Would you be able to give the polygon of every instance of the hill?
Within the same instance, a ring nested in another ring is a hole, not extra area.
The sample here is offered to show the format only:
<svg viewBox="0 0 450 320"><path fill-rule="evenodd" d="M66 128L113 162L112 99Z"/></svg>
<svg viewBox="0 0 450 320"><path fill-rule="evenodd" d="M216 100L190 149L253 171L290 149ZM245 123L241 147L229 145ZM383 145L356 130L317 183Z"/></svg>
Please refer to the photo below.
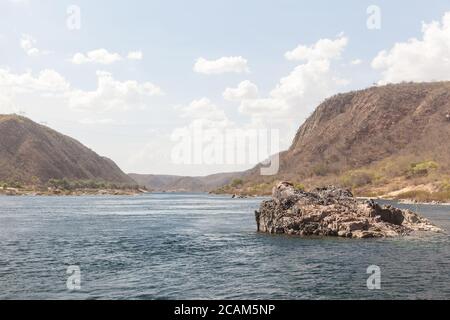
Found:
<svg viewBox="0 0 450 320"><path fill-rule="evenodd" d="M450 197L450 82L437 82L433 83L406 83L376 87L336 95L324 101L300 127L289 149L280 153L280 170L276 176L263 176L259 174L260 165L239 175L243 182L239 188L223 187L217 192L268 193L276 180L289 180L307 188L327 184L333 184L351 188L359 195L376 196L383 195L406 196L406 193L415 198L426 197L433 193L438 197Z"/></svg>
<svg viewBox="0 0 450 320"><path fill-rule="evenodd" d="M142 185L153 191L160 192L164 191L171 192L208 192L224 185L229 184L234 176L239 175L236 173L223 173L215 174L203 177L197 177L179 176L169 175L133 174L134 173L128 175L140 185Z"/></svg>
<svg viewBox="0 0 450 320"><path fill-rule="evenodd" d="M45 126L38 124L27 118L16 115L0 115L0 181L30 184L45 184L51 179L84 180L98 181L121 184L136 184L133 180L124 173L112 160L100 156L74 139L59 133Z"/></svg>

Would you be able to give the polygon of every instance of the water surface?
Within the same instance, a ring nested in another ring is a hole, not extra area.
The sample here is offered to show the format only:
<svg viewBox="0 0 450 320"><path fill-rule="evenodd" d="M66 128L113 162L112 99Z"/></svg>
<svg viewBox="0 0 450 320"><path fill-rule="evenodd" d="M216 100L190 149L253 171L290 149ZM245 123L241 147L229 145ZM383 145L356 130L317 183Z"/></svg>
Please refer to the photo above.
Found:
<svg viewBox="0 0 450 320"><path fill-rule="evenodd" d="M448 234L420 234L404 238L357 240L353 239L321 238L310 239L288 236L274 236L255 233L254 210L258 208L261 199L231 199L226 196L215 196L203 194L150 194L139 196L33 197L0 197L0 298L6 299L262 299L413 299L450 298L450 238ZM398 205L416 210L450 232L450 206L410 205ZM378 265L381 269L381 290L367 290L366 281L369 276L366 272L369 265ZM67 290L67 268L74 265L81 269L81 291Z"/></svg>

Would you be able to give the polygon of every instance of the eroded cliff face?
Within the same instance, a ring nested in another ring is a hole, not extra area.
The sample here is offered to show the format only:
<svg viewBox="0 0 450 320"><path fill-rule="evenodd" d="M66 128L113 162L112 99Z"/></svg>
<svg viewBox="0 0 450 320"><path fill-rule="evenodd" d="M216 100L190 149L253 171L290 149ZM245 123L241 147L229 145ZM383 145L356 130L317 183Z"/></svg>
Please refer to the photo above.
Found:
<svg viewBox="0 0 450 320"><path fill-rule="evenodd" d="M443 177L448 177L450 173L450 99L450 82L435 82L433 83L407 83L375 87L336 95L326 100L318 106L314 112L300 127L289 149L280 153L280 168L277 176L277 180L296 181L312 187L330 183L344 185L341 179L355 170L376 171L377 176L386 177L387 185L394 177L405 178L404 170L393 170L394 164L404 161L406 166L413 163L432 160L439 164L438 172ZM254 168L242 174L241 178L245 181L244 187L273 182L271 178L260 174L261 163ZM435 181L425 177L421 183L426 183ZM406 186L412 181L404 181Z"/></svg>
<svg viewBox="0 0 450 320"><path fill-rule="evenodd" d="M308 120L300 127L288 152L284 155L284 159L282 171L289 173L294 169L299 170L306 165L311 163L316 165L320 163L333 169L358 168L397 154L408 155L418 152L424 155L429 155L446 165L450 164L448 154L450 147L447 139L442 137L450 135L450 126L446 116L450 111L450 82L437 82L435 83L410 83L382 86L337 95L328 99L318 107Z"/></svg>
<svg viewBox="0 0 450 320"><path fill-rule="evenodd" d="M272 200L263 201L259 210L255 214L258 231L276 234L289 234L305 236L336 236L354 238L392 237L406 235L414 231L443 232L440 228L436 227L428 220L409 210L403 210L387 206L381 206L370 200L366 201L358 201L350 191L333 187L318 188L310 192L296 190L290 182L281 182L273 189Z"/></svg>

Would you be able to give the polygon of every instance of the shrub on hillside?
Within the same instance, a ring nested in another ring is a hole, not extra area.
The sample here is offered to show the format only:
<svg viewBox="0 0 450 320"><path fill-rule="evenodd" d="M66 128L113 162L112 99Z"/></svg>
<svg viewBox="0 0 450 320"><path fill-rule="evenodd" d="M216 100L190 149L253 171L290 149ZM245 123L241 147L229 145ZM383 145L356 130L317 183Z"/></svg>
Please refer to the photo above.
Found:
<svg viewBox="0 0 450 320"><path fill-rule="evenodd" d="M50 179L47 184L49 187L62 190L90 189L119 189L124 190L129 189L133 189L135 190L140 188L136 185L118 184L92 180L76 180L72 181L64 178L65 179Z"/></svg>
<svg viewBox="0 0 450 320"><path fill-rule="evenodd" d="M423 161L425 162L413 163L411 164L409 170L407 174L407 177L413 177L426 176L433 170L437 169L439 166L436 162L432 161Z"/></svg>
<svg viewBox="0 0 450 320"><path fill-rule="evenodd" d="M356 188L364 186L369 184L372 183L373 179L373 174L369 172L361 170L358 170L354 171L350 171L341 176L341 182L343 186L350 188Z"/></svg>
<svg viewBox="0 0 450 320"><path fill-rule="evenodd" d="M441 202L448 202L450 199L450 190L448 191L431 192L423 190L412 190L414 191L410 191L399 194L396 198L399 199L410 199L415 200L421 202L430 202L434 201Z"/></svg>
<svg viewBox="0 0 450 320"><path fill-rule="evenodd" d="M327 165L323 163L321 163L316 165L312 168L312 172L317 176L325 176L329 173L329 169Z"/></svg>
<svg viewBox="0 0 450 320"><path fill-rule="evenodd" d="M243 180L241 179L234 179L231 183L231 187L236 188L243 185Z"/></svg>
<svg viewBox="0 0 450 320"><path fill-rule="evenodd" d="M304 185L301 183L295 183L294 186L295 189L303 191L306 189Z"/></svg>

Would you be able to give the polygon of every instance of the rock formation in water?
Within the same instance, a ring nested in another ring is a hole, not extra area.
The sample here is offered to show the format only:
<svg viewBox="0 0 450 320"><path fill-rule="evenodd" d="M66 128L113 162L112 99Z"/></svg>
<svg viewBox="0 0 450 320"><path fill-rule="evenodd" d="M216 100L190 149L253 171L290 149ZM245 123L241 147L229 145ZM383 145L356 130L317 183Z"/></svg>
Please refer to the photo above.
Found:
<svg viewBox="0 0 450 320"><path fill-rule="evenodd" d="M349 190L332 187L318 188L310 192L296 190L290 182L281 182L273 189L272 200L263 201L259 211L255 212L257 227L258 231L276 234L289 234L305 236L336 236L354 238L395 237L393 236L407 235L414 231L427 231L438 232L443 231L432 224L428 220L409 210L403 210L388 206L381 206L371 200L361 201L355 198Z"/></svg>

